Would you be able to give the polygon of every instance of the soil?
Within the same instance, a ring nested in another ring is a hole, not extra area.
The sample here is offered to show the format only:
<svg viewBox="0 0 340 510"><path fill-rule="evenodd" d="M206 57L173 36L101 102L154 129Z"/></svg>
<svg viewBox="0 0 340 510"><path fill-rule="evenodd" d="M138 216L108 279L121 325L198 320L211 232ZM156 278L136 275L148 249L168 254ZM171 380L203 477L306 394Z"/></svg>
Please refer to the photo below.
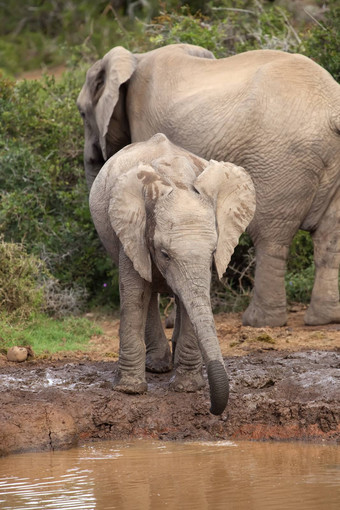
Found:
<svg viewBox="0 0 340 510"><path fill-rule="evenodd" d="M34 358L22 363L8 362L5 356L0 356L0 385L2 389L0 396L0 455L17 452L67 448L83 442L104 439L156 438L166 440L209 440L224 439L277 440L298 440L340 442L340 325L333 324L309 328L303 324L304 307L296 306L290 309L288 322L286 327L257 329L241 326L241 314L219 314L215 316L217 330L230 379L230 399L226 410L221 417L209 414L209 387L196 393L177 393L169 390L169 382L173 374L147 374L149 392L144 395L127 395L112 390L117 369L118 335L119 319L88 314L89 318L101 325L104 334L93 338L88 353L60 353L47 359ZM167 336L171 337L171 330L167 330Z"/></svg>

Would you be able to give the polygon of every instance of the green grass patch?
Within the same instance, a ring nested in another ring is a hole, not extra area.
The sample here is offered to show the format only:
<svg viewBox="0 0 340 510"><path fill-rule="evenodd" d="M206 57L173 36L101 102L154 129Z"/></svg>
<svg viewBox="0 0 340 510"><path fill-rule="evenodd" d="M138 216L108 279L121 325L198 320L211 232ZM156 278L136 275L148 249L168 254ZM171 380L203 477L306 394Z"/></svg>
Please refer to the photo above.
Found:
<svg viewBox="0 0 340 510"><path fill-rule="evenodd" d="M52 354L61 351L86 351L90 340L93 335L102 333L101 329L96 326L86 318L70 317L59 319L54 319L45 315L37 315L29 321L24 323L10 324L4 320L0 322L0 351L7 351L8 347L16 346L30 346L36 355L47 354Z"/></svg>

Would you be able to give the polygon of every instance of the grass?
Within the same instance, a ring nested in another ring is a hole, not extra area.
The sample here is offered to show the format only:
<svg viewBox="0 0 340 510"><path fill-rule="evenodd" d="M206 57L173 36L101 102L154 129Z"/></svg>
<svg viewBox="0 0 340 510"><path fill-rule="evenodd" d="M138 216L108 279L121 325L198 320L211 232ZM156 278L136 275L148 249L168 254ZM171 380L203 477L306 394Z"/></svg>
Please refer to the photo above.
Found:
<svg viewBox="0 0 340 510"><path fill-rule="evenodd" d="M35 355L52 354L61 351L85 351L92 336L96 334L100 334L101 330L86 318L70 317L59 319L54 319L45 315L40 314L35 316L29 321L24 323L10 324L4 320L0 322L0 351L6 352L9 347L16 346L30 346Z"/></svg>

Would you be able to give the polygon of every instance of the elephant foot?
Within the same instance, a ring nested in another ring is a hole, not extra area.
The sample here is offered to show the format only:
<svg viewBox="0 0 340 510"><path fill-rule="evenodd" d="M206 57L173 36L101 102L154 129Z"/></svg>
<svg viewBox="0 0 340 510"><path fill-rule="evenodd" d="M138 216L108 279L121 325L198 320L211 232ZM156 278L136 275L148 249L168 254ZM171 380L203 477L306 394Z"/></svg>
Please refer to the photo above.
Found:
<svg viewBox="0 0 340 510"><path fill-rule="evenodd" d="M169 353L166 353L161 359L151 354L146 354L145 368L148 372L152 372L156 374L164 374L164 372L170 372L172 369L172 356L169 348Z"/></svg>
<svg viewBox="0 0 340 510"><path fill-rule="evenodd" d="M171 371L173 367L172 360L172 355L169 346L168 347L165 354L163 356L159 356L158 353L153 352L147 353L146 358L146 364L145 366L147 371L155 373L163 373Z"/></svg>
<svg viewBox="0 0 340 510"><path fill-rule="evenodd" d="M313 301L308 308L304 318L305 325L317 326L315 325L322 325L330 323L340 323L340 304L328 304L323 301L322 303Z"/></svg>
<svg viewBox="0 0 340 510"><path fill-rule="evenodd" d="M242 323L244 326L259 327L275 327L284 326L287 321L287 316L286 307L282 307L270 308L269 307L265 310L257 304L256 305L252 301L242 316Z"/></svg>
<svg viewBox="0 0 340 510"><path fill-rule="evenodd" d="M145 381L129 376L121 377L113 389L117 391L129 394L142 394L147 392L147 384Z"/></svg>
<svg viewBox="0 0 340 510"><path fill-rule="evenodd" d="M203 388L206 384L202 374L202 370L196 371L179 371L177 370L175 374L170 383L170 389L174 391L181 392L195 392Z"/></svg>

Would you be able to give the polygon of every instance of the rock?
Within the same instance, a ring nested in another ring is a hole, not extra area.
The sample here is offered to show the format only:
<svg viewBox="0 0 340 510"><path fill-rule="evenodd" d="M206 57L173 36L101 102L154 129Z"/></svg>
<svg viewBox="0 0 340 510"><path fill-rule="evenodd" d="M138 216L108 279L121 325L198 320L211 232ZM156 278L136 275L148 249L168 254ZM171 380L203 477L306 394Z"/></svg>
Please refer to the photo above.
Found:
<svg viewBox="0 0 340 510"><path fill-rule="evenodd" d="M8 361L21 362L26 360L28 356L28 351L25 347L21 347L15 346L10 348L9 348L7 352L7 357Z"/></svg>

